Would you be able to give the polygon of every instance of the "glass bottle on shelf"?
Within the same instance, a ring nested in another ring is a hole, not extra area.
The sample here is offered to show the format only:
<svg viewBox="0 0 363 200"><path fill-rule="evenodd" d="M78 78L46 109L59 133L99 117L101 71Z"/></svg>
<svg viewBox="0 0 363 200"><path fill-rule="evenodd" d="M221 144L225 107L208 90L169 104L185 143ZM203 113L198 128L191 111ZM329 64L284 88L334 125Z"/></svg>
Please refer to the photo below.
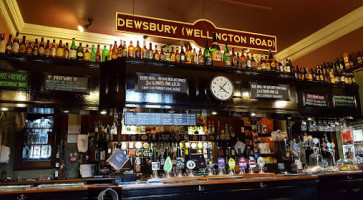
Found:
<svg viewBox="0 0 363 200"><path fill-rule="evenodd" d="M135 57L139 59L141 59L141 49L139 45L139 41L137 41L137 44L135 48Z"/></svg>

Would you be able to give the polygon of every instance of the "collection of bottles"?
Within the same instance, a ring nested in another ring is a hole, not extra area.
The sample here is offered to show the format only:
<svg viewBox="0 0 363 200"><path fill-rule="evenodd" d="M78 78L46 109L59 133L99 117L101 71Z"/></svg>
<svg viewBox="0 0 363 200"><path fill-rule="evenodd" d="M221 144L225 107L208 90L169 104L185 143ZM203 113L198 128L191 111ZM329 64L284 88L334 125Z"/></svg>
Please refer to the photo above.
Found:
<svg viewBox="0 0 363 200"><path fill-rule="evenodd" d="M299 68L299 70L295 71L295 78L300 81L320 82L336 84L338 83L343 84L356 84L356 81L354 76L353 73L348 72L345 70L349 69L348 65L345 64L342 59L338 59L334 62L328 63L321 64L323 65L319 65L314 69L315 68L308 69L310 68Z"/></svg>
<svg viewBox="0 0 363 200"><path fill-rule="evenodd" d="M209 138L208 140L229 140L233 137L235 137L235 131L232 125L226 122L216 121L205 121L201 124L196 126L154 126L150 125L146 126L142 125L138 126L134 125L127 125L123 126L122 133L127 135L142 134L147 134L157 135L161 134L166 133L174 135L176 134L191 135L203 135L214 136Z"/></svg>
<svg viewBox="0 0 363 200"><path fill-rule="evenodd" d="M243 49L241 53L236 53L233 47L230 52L226 42L224 51L223 55L214 33L214 41L209 49L207 40L205 50L200 49L198 53L194 47L193 52L188 44L185 51L183 46L177 48L171 47L171 49L167 46L158 50L157 44L153 50L151 42L148 49L146 45L146 41L143 42L143 47L141 48L138 40L135 48L131 40L128 47L125 41L120 41L118 46L117 41L107 49L106 44L102 51L100 45L92 45L91 49L87 44L84 48L80 42L78 47L73 37L71 46L67 43L64 44L60 39L58 45L55 40L51 42L48 40L44 42L44 38L33 41L26 41L26 35L20 40L18 32L13 39L11 34L6 42L6 34L1 34L0 49L0 53L14 54L18 54L30 56L49 58L58 58L89 61L94 62L102 62L119 58L124 57L180 63L211 66L215 62L224 62L226 67L242 69L250 69L281 72L291 72L292 68L291 61L279 62L275 59L270 51L268 56L262 56L260 60L251 55Z"/></svg>

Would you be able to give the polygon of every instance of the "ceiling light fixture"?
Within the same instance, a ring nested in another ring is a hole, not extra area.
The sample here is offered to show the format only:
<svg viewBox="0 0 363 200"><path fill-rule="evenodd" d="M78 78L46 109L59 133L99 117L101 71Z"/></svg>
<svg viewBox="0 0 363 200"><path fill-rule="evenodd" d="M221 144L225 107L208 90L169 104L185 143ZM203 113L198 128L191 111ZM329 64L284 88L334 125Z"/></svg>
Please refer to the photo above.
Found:
<svg viewBox="0 0 363 200"><path fill-rule="evenodd" d="M84 30L89 28L93 23L93 19L91 18L86 19L88 20L88 24L82 25L84 26L78 25L78 29L80 32L84 32Z"/></svg>
<svg viewBox="0 0 363 200"><path fill-rule="evenodd" d="M108 111L104 110L100 112L100 114L105 115L108 113L106 112Z"/></svg>
<svg viewBox="0 0 363 200"><path fill-rule="evenodd" d="M2 106L1 111L7 111L10 110L6 107L3 107Z"/></svg>

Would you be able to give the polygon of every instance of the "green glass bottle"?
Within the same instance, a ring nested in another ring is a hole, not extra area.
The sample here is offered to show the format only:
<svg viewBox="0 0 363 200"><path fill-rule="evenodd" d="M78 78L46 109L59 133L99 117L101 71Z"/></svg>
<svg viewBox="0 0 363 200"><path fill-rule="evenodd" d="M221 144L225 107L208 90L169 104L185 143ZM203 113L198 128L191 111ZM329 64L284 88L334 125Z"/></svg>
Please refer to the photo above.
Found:
<svg viewBox="0 0 363 200"><path fill-rule="evenodd" d="M232 62L231 61L231 56L229 52L227 43L225 43L225 50L223 55L223 59L226 65L226 67L231 67Z"/></svg>
<svg viewBox="0 0 363 200"><path fill-rule="evenodd" d="M77 56L77 48L75 44L75 38L72 39L72 44L70 48L69 57L71 59L76 60Z"/></svg>
<svg viewBox="0 0 363 200"><path fill-rule="evenodd" d="M216 34L214 31L213 36L213 42L211 48L212 61L222 61L223 57L221 56L223 56L220 50L219 43L218 45Z"/></svg>
<svg viewBox="0 0 363 200"><path fill-rule="evenodd" d="M170 54L169 47L170 46L166 45L165 58L166 61L170 62Z"/></svg>
<svg viewBox="0 0 363 200"><path fill-rule="evenodd" d="M204 52L204 64L208 66L212 65L212 60L211 53L208 46L208 40L206 40L206 46Z"/></svg>
<svg viewBox="0 0 363 200"><path fill-rule="evenodd" d="M100 62L105 62L107 58L108 54L108 51L106 45L104 45L104 49L102 51L102 61Z"/></svg>
<svg viewBox="0 0 363 200"><path fill-rule="evenodd" d="M95 62L96 60L96 54L95 47L96 46L92 45L92 49L90 55L90 60L91 62Z"/></svg>

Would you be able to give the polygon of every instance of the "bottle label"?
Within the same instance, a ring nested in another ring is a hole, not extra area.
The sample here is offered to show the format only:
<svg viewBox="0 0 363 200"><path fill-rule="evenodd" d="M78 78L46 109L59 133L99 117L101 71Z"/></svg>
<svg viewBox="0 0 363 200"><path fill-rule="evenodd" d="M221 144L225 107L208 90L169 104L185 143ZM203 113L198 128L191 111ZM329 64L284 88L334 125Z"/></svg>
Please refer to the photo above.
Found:
<svg viewBox="0 0 363 200"><path fill-rule="evenodd" d="M44 55L44 50L45 52L44 48L45 47L39 47L39 55Z"/></svg>
<svg viewBox="0 0 363 200"><path fill-rule="evenodd" d="M180 54L175 56L175 61L178 63L180 63Z"/></svg>
<svg viewBox="0 0 363 200"><path fill-rule="evenodd" d="M26 47L27 46L24 45L20 46L19 51L21 53L25 53L26 51ZM3 49L1 45L0 47L0 52L3 53L5 52L5 45Z"/></svg>
<svg viewBox="0 0 363 200"><path fill-rule="evenodd" d="M269 70L267 71L271 70L270 63L268 61L266 64L266 70Z"/></svg>
<svg viewBox="0 0 363 200"><path fill-rule="evenodd" d="M27 48L26 50L26 54L31 55L32 53L32 48Z"/></svg>
<svg viewBox="0 0 363 200"><path fill-rule="evenodd" d="M221 52L218 50L216 50L212 52L212 60L215 61L222 61L223 56Z"/></svg>
<svg viewBox="0 0 363 200"><path fill-rule="evenodd" d="M84 56L83 52L78 52L77 55L79 57L83 57Z"/></svg>
<svg viewBox="0 0 363 200"><path fill-rule="evenodd" d="M95 62L96 58L96 56L94 52L93 51L90 55L90 61Z"/></svg>
<svg viewBox="0 0 363 200"><path fill-rule="evenodd" d="M18 53L19 51L19 44L17 43L13 43L12 48L12 52L14 53Z"/></svg>
<svg viewBox="0 0 363 200"><path fill-rule="evenodd" d="M176 60L175 54L171 54L170 59L171 62L175 62Z"/></svg>
<svg viewBox="0 0 363 200"><path fill-rule="evenodd" d="M138 50L136 52L136 58L141 58L141 52L142 51Z"/></svg>
<svg viewBox="0 0 363 200"><path fill-rule="evenodd" d="M148 55L148 59L152 60L153 58L153 52L151 51L149 51Z"/></svg>
<svg viewBox="0 0 363 200"><path fill-rule="evenodd" d="M231 63L233 63L231 61L231 57L230 56L226 56L224 59L226 66L227 67L231 67Z"/></svg>
<svg viewBox="0 0 363 200"><path fill-rule="evenodd" d="M51 56L55 57L56 55L56 49L55 48L51 48L50 53Z"/></svg>
<svg viewBox="0 0 363 200"><path fill-rule="evenodd" d="M127 57L127 51L126 50L122 50L122 57Z"/></svg>
<svg viewBox="0 0 363 200"><path fill-rule="evenodd" d="M180 57L181 62L185 62L185 55L183 53Z"/></svg>
<svg viewBox="0 0 363 200"><path fill-rule="evenodd" d="M191 63L192 61L192 56L191 52L189 53L187 53L185 58L187 63Z"/></svg>
<svg viewBox="0 0 363 200"><path fill-rule="evenodd" d="M84 60L85 60L89 61L90 59L90 53L85 53L84 56Z"/></svg>
<svg viewBox="0 0 363 200"><path fill-rule="evenodd" d="M64 51L63 56L63 58L68 59L69 59L69 51Z"/></svg>
<svg viewBox="0 0 363 200"><path fill-rule="evenodd" d="M63 48L58 48L56 52L56 56L59 57L63 57Z"/></svg>
<svg viewBox="0 0 363 200"><path fill-rule="evenodd" d="M160 56L157 52L157 54L155 54L155 60L160 60Z"/></svg>
<svg viewBox="0 0 363 200"><path fill-rule="evenodd" d="M76 57L76 50L72 49L71 49L69 53L70 60L71 59L75 59Z"/></svg>
<svg viewBox="0 0 363 200"><path fill-rule="evenodd" d="M198 64L198 56L193 56L193 64Z"/></svg>
<svg viewBox="0 0 363 200"><path fill-rule="evenodd" d="M251 68L252 67L251 64L251 60L248 60L247 63L247 68Z"/></svg>
<svg viewBox="0 0 363 200"><path fill-rule="evenodd" d="M170 57L170 53L167 53L165 56L166 61L170 61L171 60Z"/></svg>
<svg viewBox="0 0 363 200"><path fill-rule="evenodd" d="M276 67L276 66L275 62L271 62L271 64L270 64L272 69Z"/></svg>
<svg viewBox="0 0 363 200"><path fill-rule="evenodd" d="M50 52L49 48L44 50L44 54L47 58L49 56Z"/></svg>
<svg viewBox="0 0 363 200"><path fill-rule="evenodd" d="M246 60L242 60L242 67L243 69L247 68L247 64Z"/></svg>
<svg viewBox="0 0 363 200"><path fill-rule="evenodd" d="M232 62L234 66L238 65L237 62L238 60L236 56L234 56Z"/></svg>
<svg viewBox="0 0 363 200"><path fill-rule="evenodd" d="M33 51L33 55L36 56L38 55L38 48L34 48Z"/></svg>
<svg viewBox="0 0 363 200"><path fill-rule="evenodd" d="M212 60L211 56L206 56L205 59L205 65L212 65Z"/></svg>
<svg viewBox="0 0 363 200"><path fill-rule="evenodd" d="M0 43L0 53L5 53L6 49L6 44L5 40L2 40ZM23 47L25 48L25 46ZM24 50L25 53L25 49Z"/></svg>
<svg viewBox="0 0 363 200"><path fill-rule="evenodd" d="M135 56L135 50L133 49L129 49L128 54L128 56L134 58Z"/></svg>
<svg viewBox="0 0 363 200"><path fill-rule="evenodd" d="M144 50L146 51L143 51L142 57L143 59L147 59L148 57L148 51Z"/></svg>
<svg viewBox="0 0 363 200"><path fill-rule="evenodd" d="M204 57L203 56L199 56L198 63L199 65L203 65L204 63Z"/></svg>
<svg viewBox="0 0 363 200"><path fill-rule="evenodd" d="M117 57L118 55L114 53L112 55L112 59L117 59ZM86 58L86 53L85 56Z"/></svg>

